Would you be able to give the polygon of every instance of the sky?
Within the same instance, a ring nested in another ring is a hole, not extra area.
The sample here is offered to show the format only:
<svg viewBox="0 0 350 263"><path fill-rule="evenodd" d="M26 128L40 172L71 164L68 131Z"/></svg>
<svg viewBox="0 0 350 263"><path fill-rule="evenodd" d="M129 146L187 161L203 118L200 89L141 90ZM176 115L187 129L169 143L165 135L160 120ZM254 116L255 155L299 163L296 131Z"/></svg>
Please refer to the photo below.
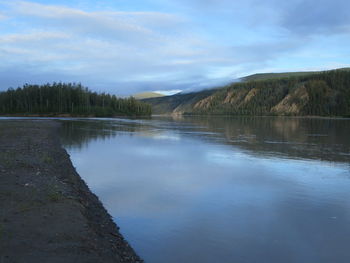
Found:
<svg viewBox="0 0 350 263"><path fill-rule="evenodd" d="M168 94L181 90L185 92L224 85L249 74L267 72L323 70L350 66L350 1L346 0L246 0L242 1L222 0L66 0L57 1L45 0L17 1L0 0L0 90L21 86L26 83L33 84L41 84L50 82L79 82L95 91L110 93L123 96L148 91L162 91Z"/></svg>

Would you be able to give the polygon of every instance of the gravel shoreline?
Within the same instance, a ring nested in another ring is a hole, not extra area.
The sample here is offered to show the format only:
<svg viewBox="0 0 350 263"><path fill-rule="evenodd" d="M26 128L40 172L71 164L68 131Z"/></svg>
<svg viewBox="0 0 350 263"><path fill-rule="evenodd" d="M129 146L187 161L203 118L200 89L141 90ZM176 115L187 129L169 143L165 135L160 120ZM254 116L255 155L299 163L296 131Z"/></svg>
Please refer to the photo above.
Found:
<svg viewBox="0 0 350 263"><path fill-rule="evenodd" d="M1 120L0 126L0 263L31 262L56 262L60 263L81 262L87 263L106 262L143 262L120 234L117 227L99 200L90 190L75 170L66 151L61 147L58 131L60 126L58 122L46 120L45 121Z"/></svg>

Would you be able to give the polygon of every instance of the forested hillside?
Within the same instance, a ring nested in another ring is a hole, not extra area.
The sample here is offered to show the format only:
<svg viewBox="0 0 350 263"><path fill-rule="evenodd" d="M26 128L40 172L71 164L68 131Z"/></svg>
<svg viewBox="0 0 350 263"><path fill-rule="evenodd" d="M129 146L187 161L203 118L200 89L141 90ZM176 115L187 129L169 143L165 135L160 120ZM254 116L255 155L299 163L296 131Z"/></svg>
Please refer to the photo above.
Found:
<svg viewBox="0 0 350 263"><path fill-rule="evenodd" d="M56 115L85 116L94 116L98 117L109 116L146 116L151 115L151 105L138 101L131 97L126 99L118 98L114 95L93 92L79 84L54 83L43 85L24 85L23 88L11 89L0 93L0 114L4 115L9 114L22 114L29 115L34 114L55 116Z"/></svg>
<svg viewBox="0 0 350 263"><path fill-rule="evenodd" d="M152 113L156 114L177 113L192 112L194 104L199 101L213 94L217 90L206 90L198 92L189 93L181 94L177 94L170 96L166 96L155 98L145 99L141 100L152 105Z"/></svg>
<svg viewBox="0 0 350 263"><path fill-rule="evenodd" d="M171 97L145 100L153 105L156 113L198 114L241 115L278 115L311 116L350 116L350 72L347 70L335 70L315 74L315 73L303 76L293 77L287 77L275 79L235 83L213 91L206 96L198 96L204 92L192 93L190 101L185 94L178 96L176 100L178 103L166 108L166 102L171 101Z"/></svg>

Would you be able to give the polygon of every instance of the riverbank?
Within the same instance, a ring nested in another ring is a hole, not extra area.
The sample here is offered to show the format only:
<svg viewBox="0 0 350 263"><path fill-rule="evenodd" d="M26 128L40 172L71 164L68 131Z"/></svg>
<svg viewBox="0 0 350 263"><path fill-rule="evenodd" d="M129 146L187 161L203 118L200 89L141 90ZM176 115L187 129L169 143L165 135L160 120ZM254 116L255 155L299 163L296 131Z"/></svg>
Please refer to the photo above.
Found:
<svg viewBox="0 0 350 263"><path fill-rule="evenodd" d="M60 145L58 131L60 124L54 121L0 121L0 259L0 263L25 262L60 262L64 263L93 262L142 262L119 232L117 227L96 196L92 194L86 185L74 169L67 153Z"/></svg>

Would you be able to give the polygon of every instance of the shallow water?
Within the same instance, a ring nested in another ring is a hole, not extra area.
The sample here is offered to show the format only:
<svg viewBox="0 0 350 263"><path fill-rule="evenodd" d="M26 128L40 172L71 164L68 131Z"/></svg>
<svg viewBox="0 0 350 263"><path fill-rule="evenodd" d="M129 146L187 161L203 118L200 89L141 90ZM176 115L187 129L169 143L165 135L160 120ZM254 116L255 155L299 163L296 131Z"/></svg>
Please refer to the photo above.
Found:
<svg viewBox="0 0 350 263"><path fill-rule="evenodd" d="M78 172L98 196L121 229L124 236L145 261L151 263L222 262L317 263L328 262L350 263L350 138L350 120L338 119L268 118L259 117L253 118L192 118L175 119L161 118L148 120L108 119L71 120L63 121L62 140Z"/></svg>

